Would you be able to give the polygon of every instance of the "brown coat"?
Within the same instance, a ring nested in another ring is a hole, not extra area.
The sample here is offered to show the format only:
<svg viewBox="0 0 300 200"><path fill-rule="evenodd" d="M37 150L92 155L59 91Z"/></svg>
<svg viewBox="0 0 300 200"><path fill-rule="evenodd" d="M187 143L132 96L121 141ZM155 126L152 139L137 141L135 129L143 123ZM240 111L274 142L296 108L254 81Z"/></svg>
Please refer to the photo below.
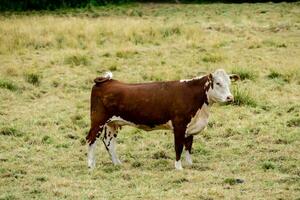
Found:
<svg viewBox="0 0 300 200"><path fill-rule="evenodd" d="M129 84L120 82L116 80L100 77L95 79L95 84L92 89L91 98L91 128L87 138L89 144L93 144L96 140L96 136L101 133L103 125L113 116L117 116L134 124L152 127L164 124L171 120L174 130L175 140L176 160L179 160L184 144L187 150L191 151L193 136L185 137L185 132L188 124L196 113L201 108L204 103L208 105L207 93L208 88L213 86L212 81L212 74L206 76L185 82L175 81L159 82L135 84Z"/></svg>

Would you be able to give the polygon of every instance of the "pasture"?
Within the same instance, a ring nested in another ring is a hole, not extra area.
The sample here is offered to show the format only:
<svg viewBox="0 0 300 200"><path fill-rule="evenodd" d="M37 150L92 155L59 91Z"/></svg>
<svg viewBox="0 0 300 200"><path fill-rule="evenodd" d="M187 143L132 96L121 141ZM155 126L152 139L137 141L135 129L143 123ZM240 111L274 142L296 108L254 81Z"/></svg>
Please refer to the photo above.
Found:
<svg viewBox="0 0 300 200"><path fill-rule="evenodd" d="M97 8L63 10L51 12L0 13L0 200L27 199L203 199L299 199L300 193L300 4L296 3L262 4L135 4ZM102 143L98 143L96 169L88 171L86 159L87 147L85 137L89 129L89 100L93 79L107 71L112 71L115 79L133 83L138 82L185 79L209 73L218 68L223 68L227 71L240 74L242 80L231 86L236 99L233 105L213 105L208 128L195 138L193 149L194 166L187 166L183 158L183 171L174 171L175 156L172 133L168 131L146 132L127 126L119 133L117 150L123 165L114 167ZM245 181L240 183L237 179Z"/></svg>

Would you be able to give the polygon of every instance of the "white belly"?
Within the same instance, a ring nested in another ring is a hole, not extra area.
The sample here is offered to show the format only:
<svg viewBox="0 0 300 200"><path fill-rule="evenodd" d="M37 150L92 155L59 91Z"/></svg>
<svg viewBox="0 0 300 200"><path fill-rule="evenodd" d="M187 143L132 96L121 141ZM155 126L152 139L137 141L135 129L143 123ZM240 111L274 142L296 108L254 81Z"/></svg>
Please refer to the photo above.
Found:
<svg viewBox="0 0 300 200"><path fill-rule="evenodd" d="M206 127L208 123L209 111L209 107L204 103L201 109L198 110L195 115L187 126L185 133L186 137L191 135L195 135L199 133ZM115 126L120 127L127 125L142 129L146 131L159 130L173 130L173 126L171 121L168 121L167 123L155 126L156 127L148 127L150 126L136 124L132 122L125 120L120 117L113 116L113 117L108 120L107 124Z"/></svg>
<svg viewBox="0 0 300 200"><path fill-rule="evenodd" d="M170 121L167 122L167 123L159 125L152 127L151 127L144 125L139 125L129 121L125 120L120 117L113 116L113 117L108 120L107 124L110 125L116 125L120 127L127 125L132 126L137 128L142 129L146 131L159 130L173 130L172 122Z"/></svg>
<svg viewBox="0 0 300 200"><path fill-rule="evenodd" d="M186 137L188 136L197 134L201 132L207 125L208 124L209 110L208 106L204 103L201 109L199 109L195 115L191 120L189 124L187 126L186 133Z"/></svg>

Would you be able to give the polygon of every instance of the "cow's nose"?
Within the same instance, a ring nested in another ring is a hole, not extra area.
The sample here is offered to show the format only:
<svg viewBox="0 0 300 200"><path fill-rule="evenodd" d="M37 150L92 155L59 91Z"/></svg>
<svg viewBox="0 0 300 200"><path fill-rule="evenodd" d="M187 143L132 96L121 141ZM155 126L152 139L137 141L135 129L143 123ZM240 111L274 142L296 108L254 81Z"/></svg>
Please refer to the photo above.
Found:
<svg viewBox="0 0 300 200"><path fill-rule="evenodd" d="M234 101L234 97L231 95L229 96L227 96L226 101L229 102L233 102Z"/></svg>

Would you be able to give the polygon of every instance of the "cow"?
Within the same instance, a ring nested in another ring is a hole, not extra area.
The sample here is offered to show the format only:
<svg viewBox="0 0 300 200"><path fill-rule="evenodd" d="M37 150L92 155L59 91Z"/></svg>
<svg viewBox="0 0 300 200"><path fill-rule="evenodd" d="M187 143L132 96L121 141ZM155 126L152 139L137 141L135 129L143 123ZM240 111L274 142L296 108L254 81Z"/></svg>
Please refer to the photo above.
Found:
<svg viewBox="0 0 300 200"><path fill-rule="evenodd" d="M186 151L186 160L188 164L192 165L191 153L194 135L199 133L208 125L209 109L214 103L221 102L231 102L235 99L230 91L231 80L235 81L240 78L235 74L228 75L223 69L219 69L214 72L204 76L185 80L156 82L131 84L121 82L112 78L112 73L108 72L105 76L96 78L91 93L91 106L90 111L91 123L91 127L86 138L88 143L88 167L93 169L95 166L95 156L96 140L103 132L102 140L112 160L115 165L121 164L116 152L116 139L118 131L125 125L133 126L147 131L160 129L173 130L176 156L175 163L175 169L181 170L182 166L180 158L184 147Z"/></svg>

